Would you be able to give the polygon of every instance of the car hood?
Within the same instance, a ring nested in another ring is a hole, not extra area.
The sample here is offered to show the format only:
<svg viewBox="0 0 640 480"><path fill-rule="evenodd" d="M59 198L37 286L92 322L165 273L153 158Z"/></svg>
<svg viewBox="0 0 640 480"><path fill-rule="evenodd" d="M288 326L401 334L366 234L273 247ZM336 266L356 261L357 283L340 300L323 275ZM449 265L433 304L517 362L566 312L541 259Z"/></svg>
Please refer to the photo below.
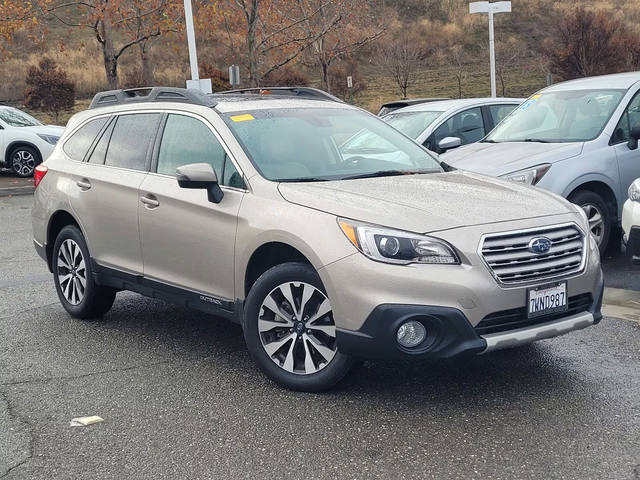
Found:
<svg viewBox="0 0 640 480"><path fill-rule="evenodd" d="M305 183L280 183L278 187L281 194L287 201L343 217L414 232L425 233L460 227L570 213L571 207L567 202L559 197L539 189L463 171L456 171L440 174L410 175L351 180Z"/></svg>
<svg viewBox="0 0 640 480"><path fill-rule="evenodd" d="M49 125L38 125L40 126L18 127L27 131L32 132L38 134L51 135L59 137L61 136L65 128L61 126Z"/></svg>
<svg viewBox="0 0 640 480"><path fill-rule="evenodd" d="M494 176L499 176L545 163L555 163L579 155L582 151L583 143L546 143L524 142L513 142L493 143L479 142L447 152L441 156L442 160L453 167Z"/></svg>

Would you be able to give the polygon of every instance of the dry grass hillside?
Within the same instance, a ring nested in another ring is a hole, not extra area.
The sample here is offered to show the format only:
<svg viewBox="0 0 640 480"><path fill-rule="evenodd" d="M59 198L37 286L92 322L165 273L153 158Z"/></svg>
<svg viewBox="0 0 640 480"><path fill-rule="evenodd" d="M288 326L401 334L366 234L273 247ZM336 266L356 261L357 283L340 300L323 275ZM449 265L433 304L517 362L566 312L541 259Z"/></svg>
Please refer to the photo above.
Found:
<svg viewBox="0 0 640 480"><path fill-rule="evenodd" d="M0 101L20 104L25 86L24 81L27 69L44 56L53 57L76 83L79 109L95 92L106 88L105 74L99 45L88 31L51 23L45 32L21 32L0 54ZM539 0L513 0L513 14L498 17L496 24L496 42L509 40L522 46L522 53L505 72L505 96L526 96L546 85L545 60L539 56L539 44L549 35L549 25L555 16L580 4L592 9L604 9L621 18L640 34L640 0L589 0L575 1ZM489 84L486 16L470 16L467 11L468 0L372 0L385 7L396 9L399 22L412 23L423 21L455 25L466 32L464 42L472 47L473 55L465 60L466 64L462 73L462 97L488 96ZM182 86L189 75L188 59L185 40L180 34L159 40L153 47L156 84ZM410 97L429 96L457 97L459 93L456 75L460 73L452 60L445 56L429 63L420 71L416 83L409 90ZM397 98L399 94L391 79L371 62L370 51L364 50L355 57L368 88L354 98L354 102L371 110L376 110L382 102ZM120 61L120 76L123 86L134 83L139 67L137 49L131 49ZM200 58L216 64L217 52L215 46L201 43L199 47ZM312 84L317 84L318 72L299 64L295 67L305 70ZM427 44L435 40L426 35L424 40ZM62 122L69 115L61 115ZM500 82L497 89L502 94ZM215 66L224 69L226 65Z"/></svg>

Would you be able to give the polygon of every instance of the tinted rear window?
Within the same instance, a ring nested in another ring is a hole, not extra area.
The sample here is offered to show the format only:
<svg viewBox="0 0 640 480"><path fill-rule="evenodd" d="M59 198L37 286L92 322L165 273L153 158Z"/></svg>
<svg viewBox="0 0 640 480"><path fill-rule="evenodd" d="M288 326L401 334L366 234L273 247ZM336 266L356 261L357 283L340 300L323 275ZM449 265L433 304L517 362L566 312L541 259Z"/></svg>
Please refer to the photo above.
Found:
<svg viewBox="0 0 640 480"><path fill-rule="evenodd" d="M108 117L102 117L88 122L74 133L64 144L63 149L66 154L73 159L82 161L85 155L96 137L108 120Z"/></svg>
<svg viewBox="0 0 640 480"><path fill-rule="evenodd" d="M155 137L160 120L162 114L156 113L147 113L143 114L133 114L123 115L117 118L111 137L107 152L105 164L111 166L137 170L145 170L147 167L146 163L148 151L151 144Z"/></svg>

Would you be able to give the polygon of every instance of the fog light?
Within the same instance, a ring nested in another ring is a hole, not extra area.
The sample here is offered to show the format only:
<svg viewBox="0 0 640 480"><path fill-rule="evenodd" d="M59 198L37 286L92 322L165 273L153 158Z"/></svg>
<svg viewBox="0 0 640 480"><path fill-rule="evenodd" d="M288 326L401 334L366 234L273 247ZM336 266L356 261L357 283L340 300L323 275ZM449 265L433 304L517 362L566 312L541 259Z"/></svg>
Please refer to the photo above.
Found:
<svg viewBox="0 0 640 480"><path fill-rule="evenodd" d="M416 347L426 339L426 330L422 323L415 321L408 321L401 325L397 332L397 340L399 344L406 348Z"/></svg>

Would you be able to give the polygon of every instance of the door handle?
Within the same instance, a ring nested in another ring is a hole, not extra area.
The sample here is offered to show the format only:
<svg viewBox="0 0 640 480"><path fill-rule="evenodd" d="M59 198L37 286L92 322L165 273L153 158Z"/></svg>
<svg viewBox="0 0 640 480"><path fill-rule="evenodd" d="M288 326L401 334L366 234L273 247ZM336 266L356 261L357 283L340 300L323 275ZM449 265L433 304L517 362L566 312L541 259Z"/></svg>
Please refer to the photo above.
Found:
<svg viewBox="0 0 640 480"><path fill-rule="evenodd" d="M150 195L140 197L140 201L148 208L154 208L159 207L160 203L156 198L154 195L148 194Z"/></svg>
<svg viewBox="0 0 640 480"><path fill-rule="evenodd" d="M76 184L82 191L85 191L90 189L92 185L91 184L86 178L84 178L82 179L77 181Z"/></svg>

